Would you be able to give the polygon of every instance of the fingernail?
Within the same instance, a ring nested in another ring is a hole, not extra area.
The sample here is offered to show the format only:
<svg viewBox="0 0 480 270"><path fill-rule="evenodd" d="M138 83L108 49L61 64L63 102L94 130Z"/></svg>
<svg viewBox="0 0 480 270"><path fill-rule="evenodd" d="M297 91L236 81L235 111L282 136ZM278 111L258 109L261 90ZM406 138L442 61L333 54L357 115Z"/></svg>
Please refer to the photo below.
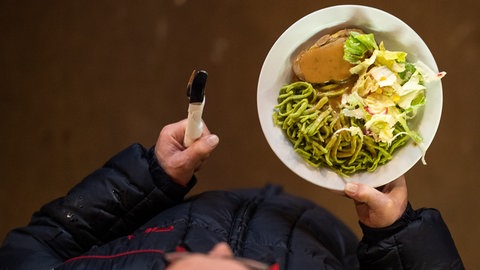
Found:
<svg viewBox="0 0 480 270"><path fill-rule="evenodd" d="M345 191L349 193L354 194L357 192L358 188L358 184L354 183L347 183L345 186Z"/></svg>
<svg viewBox="0 0 480 270"><path fill-rule="evenodd" d="M217 145L219 141L219 137L216 135L209 135L206 141L211 147L212 145L212 147Z"/></svg>

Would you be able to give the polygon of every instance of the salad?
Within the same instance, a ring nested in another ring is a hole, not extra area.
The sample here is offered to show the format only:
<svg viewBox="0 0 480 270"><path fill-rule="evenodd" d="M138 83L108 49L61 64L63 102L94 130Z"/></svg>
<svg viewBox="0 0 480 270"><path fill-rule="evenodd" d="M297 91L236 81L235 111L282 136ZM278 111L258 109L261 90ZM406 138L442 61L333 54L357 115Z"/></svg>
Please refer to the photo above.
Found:
<svg viewBox="0 0 480 270"><path fill-rule="evenodd" d="M316 167L327 167L342 175L348 175L361 171L373 171L379 166L391 160L394 152L411 140L421 148L423 137L409 126L410 120L416 117L426 102L426 84L431 81L440 79L445 76L445 72L436 73L421 62L411 63L407 61L407 52L387 50L382 42L378 44L373 34L350 32L343 45L343 59L351 64L350 72L352 76L347 80L339 82L314 83L298 80L282 87L279 92L278 103L274 109L273 117L274 123L282 129L296 151L306 162ZM425 152L422 148L423 153L422 160L425 164Z"/></svg>

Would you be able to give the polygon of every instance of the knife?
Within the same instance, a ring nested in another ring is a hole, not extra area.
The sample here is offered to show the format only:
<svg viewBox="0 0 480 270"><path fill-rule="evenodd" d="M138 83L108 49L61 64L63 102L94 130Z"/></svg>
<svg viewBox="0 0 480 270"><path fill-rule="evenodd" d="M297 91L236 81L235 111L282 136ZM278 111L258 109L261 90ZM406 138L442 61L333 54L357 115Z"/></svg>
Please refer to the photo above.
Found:
<svg viewBox="0 0 480 270"><path fill-rule="evenodd" d="M205 103L205 87L208 75L207 71L201 70L193 70L187 85L187 97L189 98L189 102L187 124L185 132L184 141L184 146L188 147L196 140L201 136L203 129L203 125L202 116L203 110Z"/></svg>

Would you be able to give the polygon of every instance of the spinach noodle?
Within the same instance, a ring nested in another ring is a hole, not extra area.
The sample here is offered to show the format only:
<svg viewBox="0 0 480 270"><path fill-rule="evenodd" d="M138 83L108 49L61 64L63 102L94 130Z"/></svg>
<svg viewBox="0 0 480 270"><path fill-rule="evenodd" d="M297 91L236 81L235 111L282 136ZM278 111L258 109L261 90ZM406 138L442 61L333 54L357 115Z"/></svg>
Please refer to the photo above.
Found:
<svg viewBox="0 0 480 270"><path fill-rule="evenodd" d="M278 97L278 103L275 107L273 115L274 123L282 129L288 139L292 144L294 149L306 162L315 167L327 167L343 176L347 176L357 172L366 171L372 172L380 165L387 163L391 159L394 151L405 144L410 139L402 125L397 124L393 132L395 138L391 143L377 142L370 136L365 135L364 120L346 116L334 108L331 104L334 100L340 98L347 89L341 85L332 85L314 86L308 82L298 81L282 87Z"/></svg>

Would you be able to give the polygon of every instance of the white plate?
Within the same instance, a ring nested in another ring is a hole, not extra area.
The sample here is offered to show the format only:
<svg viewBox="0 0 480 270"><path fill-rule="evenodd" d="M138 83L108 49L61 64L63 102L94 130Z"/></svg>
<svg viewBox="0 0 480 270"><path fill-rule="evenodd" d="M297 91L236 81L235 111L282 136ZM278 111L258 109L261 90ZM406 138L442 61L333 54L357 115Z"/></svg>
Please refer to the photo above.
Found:
<svg viewBox="0 0 480 270"><path fill-rule="evenodd" d="M386 164L378 167L376 171L357 173L345 178L326 168L315 168L309 165L296 153L280 128L274 125L272 117L273 109L276 104L279 91L282 86L289 83L292 76L292 61L299 51L311 45L313 41L325 34L334 32L345 27L358 27L369 33L374 33L377 43L383 41L387 50L400 50L408 53L407 60L413 62L420 60L430 67L433 71L438 71L436 63L429 49L417 33L406 24L394 16L378 9L364 6L352 5L342 5L322 9L305 16L288 28L276 41L266 57L260 73L257 92L257 106L260 123L265 136L271 148L282 162L290 169L302 178L325 188L336 190L343 190L346 181L362 182L375 187L383 185L394 180L409 170L422 157L422 150L411 142L395 153L393 159ZM426 150L431 143L440 122L442 107L442 83L438 81L427 85L426 95L427 101L422 113L417 116L410 126L421 134L424 139L423 146Z"/></svg>

